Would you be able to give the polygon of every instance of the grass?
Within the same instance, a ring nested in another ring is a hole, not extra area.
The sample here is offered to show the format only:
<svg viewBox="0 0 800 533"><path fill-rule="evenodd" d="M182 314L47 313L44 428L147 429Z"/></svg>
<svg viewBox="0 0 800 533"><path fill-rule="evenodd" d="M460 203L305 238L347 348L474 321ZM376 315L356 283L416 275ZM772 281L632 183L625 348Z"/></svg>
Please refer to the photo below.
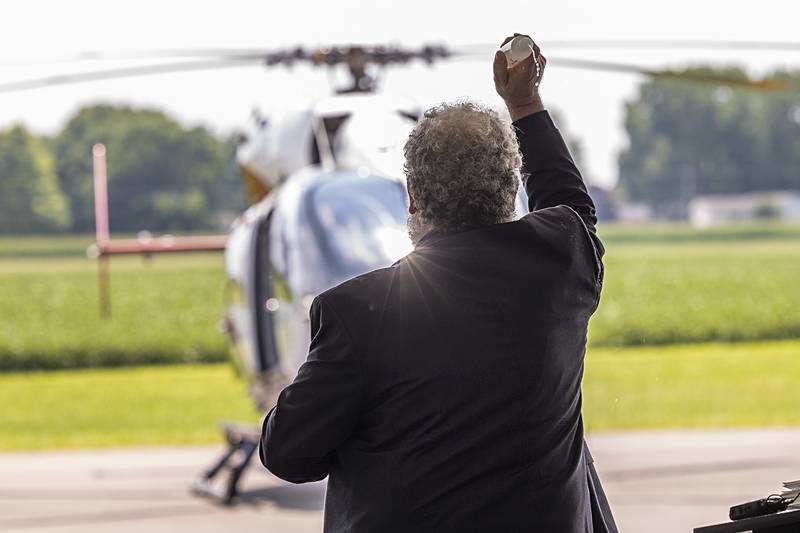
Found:
<svg viewBox="0 0 800 533"><path fill-rule="evenodd" d="M0 261L0 355L0 369L44 369L162 363L223 361L226 357L226 340L217 325L222 315L225 281L221 253L188 256L164 256L147 261L137 257L118 257L111 260L111 281L112 319L102 320L99 316L96 266L89 259L69 258L41 260L24 259Z"/></svg>
<svg viewBox="0 0 800 533"><path fill-rule="evenodd" d="M217 423L222 419L256 423L258 415L248 401L245 383L236 378L230 365L213 364L47 372L43 373L7 373L0 376L0 450L108 447L112 446L211 443L221 441Z"/></svg>
<svg viewBox="0 0 800 533"><path fill-rule="evenodd" d="M214 364L3 374L0 378L0 450L108 447L126 445L199 444L221 442L216 422L225 419L256 423L259 415L249 405L244 382L236 379L230 365ZM588 355L584 389L584 409L587 429L756 426L800 424L800 389L795 381L800 372L800 341L781 341L751 344L712 344L664 347L592 349Z"/></svg>
<svg viewBox="0 0 800 533"><path fill-rule="evenodd" d="M224 361L228 343L216 327L223 314L226 284L221 253L158 257L146 261L139 257L111 258L113 318L102 321L98 315L96 263L85 258L84 251L91 238L84 236L0 237L0 367L0 371L73 368ZM800 259L800 226L760 224L698 231L684 225L636 226L601 226L601 235L607 247L605 285L600 307L590 324L590 340L592 347L643 346L701 342L743 342L800 338L800 314L795 311L800 298L798 278Z"/></svg>
<svg viewBox="0 0 800 533"><path fill-rule="evenodd" d="M217 422L224 419L256 422L259 416L249 403L245 382L235 378L230 364L174 365L169 363L215 362L226 359L226 341L216 326L223 311L225 282L222 254L163 256L147 261L134 256L111 259L113 318L105 322L98 317L96 265L83 254L91 239L84 236L0 238L0 371L0 436L0 450L8 450L209 443L220 442ZM592 320L584 390L584 410L588 429L755 426L800 424L800 389L795 382L800 373L800 331L798 268L800 261L800 226L747 226L699 231L681 225L648 227L604 226L600 233L607 247L605 287L600 309ZM64 371L55 369L105 366L153 365L163 365ZM707 343L722 340L742 342L735 344ZM47 368L50 372L12 372Z"/></svg>
<svg viewBox="0 0 800 533"><path fill-rule="evenodd" d="M0 236L0 259L19 259L61 257L75 257L86 258L87 247L95 241L94 235L81 235L44 236L40 235L22 236Z"/></svg>
<svg viewBox="0 0 800 533"><path fill-rule="evenodd" d="M606 348L589 350L584 382L584 412L588 430L642 428L762 426L800 424L800 388L796 382L800 372L800 340L756 343L683 345L639 348Z"/></svg>
<svg viewBox="0 0 800 533"><path fill-rule="evenodd" d="M590 338L593 346L615 346L723 341L747 341L800 338L800 313L796 312L800 298L800 241L738 241L726 243L609 245L605 260L606 276L600 306L590 325Z"/></svg>

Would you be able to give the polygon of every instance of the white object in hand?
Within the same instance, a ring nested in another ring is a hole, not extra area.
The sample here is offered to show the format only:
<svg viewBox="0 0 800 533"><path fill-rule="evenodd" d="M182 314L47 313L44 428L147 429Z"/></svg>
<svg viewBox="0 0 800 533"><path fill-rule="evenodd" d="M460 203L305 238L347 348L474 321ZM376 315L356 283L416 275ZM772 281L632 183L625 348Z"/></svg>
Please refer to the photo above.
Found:
<svg viewBox="0 0 800 533"><path fill-rule="evenodd" d="M536 58L534 54L533 42L530 37L523 35L518 35L499 49L506 55L508 69L512 68L530 56L534 55L534 62Z"/></svg>

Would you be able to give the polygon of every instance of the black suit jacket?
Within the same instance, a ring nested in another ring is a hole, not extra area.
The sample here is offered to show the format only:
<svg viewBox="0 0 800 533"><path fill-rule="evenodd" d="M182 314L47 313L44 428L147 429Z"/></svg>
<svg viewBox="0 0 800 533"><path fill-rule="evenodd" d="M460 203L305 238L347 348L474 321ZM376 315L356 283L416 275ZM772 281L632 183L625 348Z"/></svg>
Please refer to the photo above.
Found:
<svg viewBox="0 0 800 533"><path fill-rule="evenodd" d="M259 457L276 476L297 483L328 478L324 523L325 532L512 532L581 533L616 529L585 446L581 410L581 388L588 319L598 305L602 280L602 247L595 234L594 206L560 135L546 111L514 122L523 156L531 213L520 220L451 234L429 233L413 252L390 267L354 278L318 296L311 307L312 340L308 358L264 421Z"/></svg>

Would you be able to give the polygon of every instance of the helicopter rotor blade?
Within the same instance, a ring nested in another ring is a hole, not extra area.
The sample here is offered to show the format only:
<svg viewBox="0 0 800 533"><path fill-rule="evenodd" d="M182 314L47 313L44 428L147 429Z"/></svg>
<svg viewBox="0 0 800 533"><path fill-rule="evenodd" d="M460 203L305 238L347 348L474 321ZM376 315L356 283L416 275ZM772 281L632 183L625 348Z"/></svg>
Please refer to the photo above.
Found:
<svg viewBox="0 0 800 533"><path fill-rule="evenodd" d="M639 74L658 79L671 79L728 86L770 91L787 91L793 89L793 84L788 80L772 78L757 79L743 78L722 74L714 74L691 71L675 71L667 69L656 69L623 63L565 58L548 58L548 62L559 67L586 70Z"/></svg>
<svg viewBox="0 0 800 533"><path fill-rule="evenodd" d="M138 59L177 58L221 58L244 59L256 57L263 57L271 52L272 50L251 48L186 48L184 49L125 50L112 52L94 51L82 52L75 56L75 60L105 60Z"/></svg>
<svg viewBox="0 0 800 533"><path fill-rule="evenodd" d="M688 40L654 39L595 39L593 40L543 40L541 45L548 50L563 49L683 49L708 50L771 51L789 51L800 50L800 41L715 40L692 39ZM29 65L91 61L206 58L246 59L269 56L276 49L262 48L246 48L220 47L218 48L183 48L142 50L100 51L86 51L73 56L67 56L21 59L10 61L0 61L0 65ZM456 53L490 53L497 48L498 43L477 43L475 44L464 44L448 48Z"/></svg>
<svg viewBox="0 0 800 533"><path fill-rule="evenodd" d="M263 62L263 56L251 59L216 59L201 61L176 62L82 72L22 80L0 84L0 93L18 92L48 87L95 81L100 81L142 76L197 71L260 66Z"/></svg>
<svg viewBox="0 0 800 533"><path fill-rule="evenodd" d="M633 50L654 49L674 50L679 49L706 50L770 51L789 51L800 50L800 41L757 41L735 40L682 40L626 39L608 40L599 39L595 40L542 40L541 47L546 50L565 49L629 49ZM499 48L499 43L475 43L448 47L456 53L485 53Z"/></svg>
<svg viewBox="0 0 800 533"><path fill-rule="evenodd" d="M549 47L565 48L605 48L670 49L719 50L750 50L779 51L784 50L788 51L800 50L800 41L758 41L736 40L644 40L579 40L569 41L565 40L549 41L545 44Z"/></svg>
<svg viewBox="0 0 800 533"><path fill-rule="evenodd" d="M658 79L672 79L682 81L713 84L767 91L790 91L794 89L794 84L789 80L773 78L755 79L743 78L730 75L654 68L641 65L619 62L560 57L554 57L547 54L548 66L552 67L604 72L636 74ZM485 50L478 52L471 45L467 48L459 47L453 51L452 59L470 61L480 60L485 62L488 56ZM494 46L490 49L495 52L498 48Z"/></svg>
<svg viewBox="0 0 800 533"><path fill-rule="evenodd" d="M36 57L24 57L9 59L0 59L0 66L20 67L87 62L118 61L132 60L185 59L222 59L241 60L262 58L271 54L274 50L251 48L185 48L183 49L169 49L100 51L96 50L79 52L73 55L67 55Z"/></svg>
<svg viewBox="0 0 800 533"><path fill-rule="evenodd" d="M466 45L453 48L429 45L414 51L406 49L387 47L367 47L357 46L308 50L301 47L276 51L224 49L186 50L186 54L196 54L197 60L143 65L49 76L0 84L0 93L15 92L78 83L149 75L232 68L261 65L291 65L300 60L318 66L345 63L362 68L368 63L380 65L403 64L413 59L418 59L431 63L443 60L487 60L497 48L493 45ZM793 85L789 80L775 79L752 80L731 75L652 68L633 64L570 58L547 57L551 65L559 67L611 72L638 74L656 78L665 78L763 90L780 91L793 90ZM167 58L177 51L162 50L153 53L164 53ZM754 42L732 41L726 44L750 44ZM212 52L221 54L215 57L205 57ZM664 44L660 41L640 41L655 44ZM781 43L788 46L796 43ZM761 43L773 45L777 43Z"/></svg>
<svg viewBox="0 0 800 533"><path fill-rule="evenodd" d="M591 48L646 49L667 49L785 51L800 50L800 42L786 41L709 40L657 40L643 39L621 40L556 40L544 41L544 46L548 49L587 49ZM275 51L263 48L199 48L197 49L167 49L115 52L111 53L94 51L84 52L75 57L79 60L134 59L211 57L236 59L241 58L264 57ZM497 44L478 43L461 45L457 47L446 47L456 53L469 51L478 52L490 52L497 49Z"/></svg>

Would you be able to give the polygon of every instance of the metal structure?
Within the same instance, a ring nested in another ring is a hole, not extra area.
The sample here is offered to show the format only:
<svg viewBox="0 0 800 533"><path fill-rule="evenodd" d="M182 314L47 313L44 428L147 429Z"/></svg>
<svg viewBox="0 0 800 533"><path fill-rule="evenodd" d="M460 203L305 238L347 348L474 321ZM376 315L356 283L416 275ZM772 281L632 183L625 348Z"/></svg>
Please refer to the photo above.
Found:
<svg viewBox="0 0 800 533"><path fill-rule="evenodd" d="M224 251L227 240L227 235L218 235L183 237L178 238L168 235L154 239L148 236L135 239L111 239L109 221L106 146L98 142L92 148L96 242L89 247L86 254L91 258L96 258L98 263L98 288L100 316L105 319L111 317L110 271L109 258L113 255L138 254L147 255L165 253L214 251Z"/></svg>

